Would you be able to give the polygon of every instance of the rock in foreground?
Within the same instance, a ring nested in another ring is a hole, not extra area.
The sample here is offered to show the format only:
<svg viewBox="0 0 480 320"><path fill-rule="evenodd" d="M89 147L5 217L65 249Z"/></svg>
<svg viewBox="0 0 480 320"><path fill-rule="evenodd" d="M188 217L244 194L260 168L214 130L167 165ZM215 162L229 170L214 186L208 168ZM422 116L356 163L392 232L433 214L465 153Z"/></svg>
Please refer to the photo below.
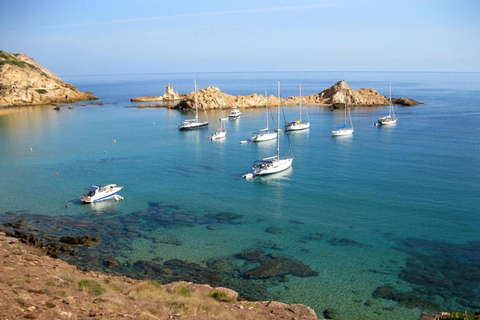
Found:
<svg viewBox="0 0 480 320"><path fill-rule="evenodd" d="M95 100L99 98L88 92L81 92L74 86L63 81L57 76L48 70L36 63L32 58L20 53L16 54L0 51L0 107L34 105L71 102L86 100Z"/></svg>
<svg viewBox="0 0 480 320"><path fill-rule="evenodd" d="M0 306L0 319L37 319L41 320L52 319L195 319L199 320L216 319L281 319L314 320L318 318L310 307L295 304L291 305L270 301L237 301L238 294L230 289L186 282L171 283L163 286L153 281L139 281L128 278L83 271L60 260L47 257L41 249L22 243L21 239L11 238L0 232L0 256L3 260L0 265L2 302Z"/></svg>

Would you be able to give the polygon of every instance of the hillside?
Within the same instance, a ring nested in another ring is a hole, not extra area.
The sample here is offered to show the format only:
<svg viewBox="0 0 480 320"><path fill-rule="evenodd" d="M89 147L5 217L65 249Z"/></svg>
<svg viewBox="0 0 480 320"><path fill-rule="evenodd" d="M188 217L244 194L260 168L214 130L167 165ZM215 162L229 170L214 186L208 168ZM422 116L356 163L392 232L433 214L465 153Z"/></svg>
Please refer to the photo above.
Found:
<svg viewBox="0 0 480 320"><path fill-rule="evenodd" d="M13 54L0 51L0 107L35 105L62 102L73 102L83 100L94 100L99 99L90 92L79 92L76 87L63 81L57 76L37 63L32 58L20 53Z"/></svg>
<svg viewBox="0 0 480 320"><path fill-rule="evenodd" d="M6 236L5 232L0 232L0 256L2 260L0 267L0 293L2 297L0 304L0 319L137 319L193 319L197 320L218 319L227 320L232 319L279 319L312 320L317 319L314 311L306 306L296 304L292 305L271 301L237 301L238 294L230 289L186 282L178 282L162 285L154 281L144 281L93 272L85 272L63 261L46 256L42 249L22 243L19 239Z"/></svg>

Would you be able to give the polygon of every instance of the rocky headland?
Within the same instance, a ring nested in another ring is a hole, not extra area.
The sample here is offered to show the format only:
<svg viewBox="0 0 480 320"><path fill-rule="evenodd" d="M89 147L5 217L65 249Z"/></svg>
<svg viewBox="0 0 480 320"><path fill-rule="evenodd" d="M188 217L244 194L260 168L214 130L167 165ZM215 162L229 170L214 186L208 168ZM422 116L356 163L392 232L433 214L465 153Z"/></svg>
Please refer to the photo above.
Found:
<svg viewBox="0 0 480 320"><path fill-rule="evenodd" d="M199 320L216 319L282 319L313 320L318 319L314 311L306 306L298 304L290 305L273 301L252 301L238 300L238 293L227 288L182 281L161 285L157 282L137 280L122 276L109 275L90 271L86 272L61 260L47 256L47 249L34 245L34 236L11 237L0 231L0 257L2 257L0 287L2 298L0 305L0 319L160 319L195 319ZM74 241L75 245L89 245L91 238L87 243Z"/></svg>
<svg viewBox="0 0 480 320"><path fill-rule="evenodd" d="M0 50L0 107L6 107L49 104L52 103L66 103L87 100L95 100L99 98L88 92L81 92L74 86L63 81L57 76L37 63L31 58L21 53L7 53Z"/></svg>
<svg viewBox="0 0 480 320"><path fill-rule="evenodd" d="M357 90L351 89L345 81L341 80L332 86L317 94L302 97L302 103L306 105L314 105L337 108L343 108L345 104L345 98L349 106L384 106L389 104L389 98L382 96L375 90L370 88L361 88ZM242 95L235 96L222 92L218 87L209 87L197 90L197 99L199 108L209 109L230 108L236 106L243 108L251 108L264 107L267 99L270 106L278 105L278 98L272 94L267 97L255 93L251 95L241 96ZM176 96L173 96L173 89L168 83L166 92L161 96L152 96L133 98L130 101L135 102L163 101L169 103L158 105L152 105L148 107L165 107L183 110L189 110L195 108L195 92L179 95L175 92ZM405 106L413 106L421 103L412 99L401 97L399 98L392 98L392 103ZM298 105L300 102L300 96L291 96L280 100L282 105ZM142 105L139 107L146 107Z"/></svg>

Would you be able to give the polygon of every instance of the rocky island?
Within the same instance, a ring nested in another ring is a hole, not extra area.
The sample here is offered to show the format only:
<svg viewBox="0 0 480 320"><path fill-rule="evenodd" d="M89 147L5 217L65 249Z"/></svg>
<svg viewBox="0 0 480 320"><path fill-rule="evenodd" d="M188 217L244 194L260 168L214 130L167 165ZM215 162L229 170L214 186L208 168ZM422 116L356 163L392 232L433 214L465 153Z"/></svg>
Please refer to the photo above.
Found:
<svg viewBox="0 0 480 320"><path fill-rule="evenodd" d="M349 106L384 106L389 104L389 98L380 95L375 89L361 88L357 90L351 89L345 81L341 80L332 86L317 94L302 97L302 103L306 105L314 105L337 108L343 108L346 94ZM278 105L278 98L272 94L267 97L255 93L251 95L241 96L242 95L235 96L222 92L218 87L209 87L197 90L197 98L199 107L206 109L219 109L220 107L229 108L236 106L243 108L249 108L264 107L267 98L269 105ZM149 107L166 107L174 109L189 110L195 108L195 92L180 95L173 93L173 89L168 83L165 93L161 96L152 96L132 98L132 102L162 101L166 104L152 105ZM421 103L412 99L401 97L399 98L392 98L392 103L405 106L413 106ZM300 96L291 96L280 100L282 105L298 105L300 102ZM143 105L136 107L146 107Z"/></svg>
<svg viewBox="0 0 480 320"><path fill-rule="evenodd" d="M95 100L99 98L88 92L81 92L74 86L63 81L56 75L37 63L31 58L21 53L7 53L0 50L0 107L7 107L72 102L84 100Z"/></svg>

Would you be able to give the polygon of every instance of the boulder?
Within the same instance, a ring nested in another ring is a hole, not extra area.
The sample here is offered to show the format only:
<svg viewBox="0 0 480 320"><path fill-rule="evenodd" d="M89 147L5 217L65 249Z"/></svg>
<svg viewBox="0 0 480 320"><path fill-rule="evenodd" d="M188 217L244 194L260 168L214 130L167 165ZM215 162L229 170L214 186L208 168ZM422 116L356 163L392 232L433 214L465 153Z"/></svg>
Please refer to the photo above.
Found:
<svg viewBox="0 0 480 320"><path fill-rule="evenodd" d="M301 262L296 260L288 260L278 259L267 262L252 270L244 272L245 276L252 279L264 279L276 277L286 275L291 275L295 276L304 277L318 276L319 273Z"/></svg>

